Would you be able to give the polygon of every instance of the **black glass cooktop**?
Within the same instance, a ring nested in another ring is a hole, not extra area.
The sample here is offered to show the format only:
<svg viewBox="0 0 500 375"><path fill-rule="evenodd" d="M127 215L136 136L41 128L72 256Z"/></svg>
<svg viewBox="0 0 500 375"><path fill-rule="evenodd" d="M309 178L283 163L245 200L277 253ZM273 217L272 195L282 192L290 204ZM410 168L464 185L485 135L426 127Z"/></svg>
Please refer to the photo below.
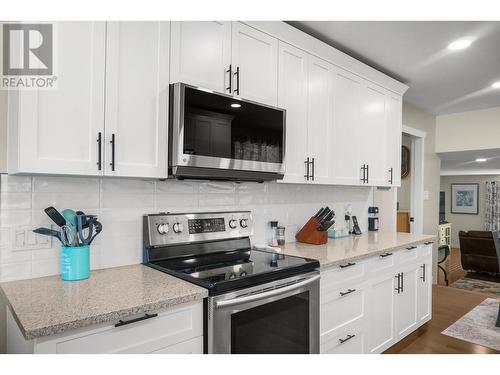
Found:
<svg viewBox="0 0 500 375"><path fill-rule="evenodd" d="M260 250L247 250L238 250L221 253L214 253L206 255L155 261L148 263L149 266L199 285L208 289L210 295L214 295L229 291L260 284L306 272L319 268L319 261Z"/></svg>

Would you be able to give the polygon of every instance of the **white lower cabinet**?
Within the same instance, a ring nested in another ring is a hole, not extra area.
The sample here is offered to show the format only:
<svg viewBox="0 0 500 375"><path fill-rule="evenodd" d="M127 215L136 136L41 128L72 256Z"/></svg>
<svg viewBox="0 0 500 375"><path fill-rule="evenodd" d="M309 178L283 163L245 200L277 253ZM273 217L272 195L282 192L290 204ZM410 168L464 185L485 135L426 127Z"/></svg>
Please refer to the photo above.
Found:
<svg viewBox="0 0 500 375"><path fill-rule="evenodd" d="M156 353L170 353L175 354L192 353L203 354L203 312L202 301L193 303L180 305L165 311L159 312L157 316L116 327L114 323L75 330L52 336L26 341L21 334L17 325L9 310L7 321L7 353L14 353L82 354L119 353L137 354ZM144 314L123 319L127 322Z"/></svg>
<svg viewBox="0 0 500 375"><path fill-rule="evenodd" d="M431 319L432 313L432 277L431 273L432 255L432 245L428 244L409 249L403 248L370 258L357 263L352 262L322 271L320 302L320 352L325 354L344 353L381 353Z"/></svg>

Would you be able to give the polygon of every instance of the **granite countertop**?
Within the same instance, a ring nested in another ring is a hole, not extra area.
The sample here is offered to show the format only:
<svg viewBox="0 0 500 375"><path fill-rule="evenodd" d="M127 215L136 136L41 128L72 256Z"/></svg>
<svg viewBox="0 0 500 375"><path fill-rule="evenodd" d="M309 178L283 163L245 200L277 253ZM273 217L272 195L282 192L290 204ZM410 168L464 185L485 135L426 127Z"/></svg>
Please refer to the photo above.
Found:
<svg viewBox="0 0 500 375"><path fill-rule="evenodd" d="M177 278L143 265L135 265L92 271L90 279L79 281L63 282L59 276L54 276L9 282L0 284L2 290L24 337L28 340L59 333L69 330L106 322L115 321L134 315L167 308L180 304L202 299L208 295L207 290Z"/></svg>
<svg viewBox="0 0 500 375"><path fill-rule="evenodd" d="M321 268L326 268L336 266L351 261L356 261L386 252L413 245L435 240L437 236L431 235L416 235L408 233L382 232L369 232L358 236L351 236L343 238L333 239L329 238L328 244L322 245L313 245L295 242L296 243L287 243L281 247L281 251L287 255L306 257L318 260Z"/></svg>

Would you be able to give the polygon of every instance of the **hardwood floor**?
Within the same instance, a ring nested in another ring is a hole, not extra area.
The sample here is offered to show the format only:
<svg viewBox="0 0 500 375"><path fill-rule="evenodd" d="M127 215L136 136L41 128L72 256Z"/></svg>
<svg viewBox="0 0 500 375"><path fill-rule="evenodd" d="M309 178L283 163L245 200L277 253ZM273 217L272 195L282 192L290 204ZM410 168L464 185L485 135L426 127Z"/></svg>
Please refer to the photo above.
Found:
<svg viewBox="0 0 500 375"><path fill-rule="evenodd" d="M480 303L487 297L485 295L457 289L434 285L433 288L433 319L401 341L383 353L390 354L479 354L500 353L495 350L440 334L441 332Z"/></svg>

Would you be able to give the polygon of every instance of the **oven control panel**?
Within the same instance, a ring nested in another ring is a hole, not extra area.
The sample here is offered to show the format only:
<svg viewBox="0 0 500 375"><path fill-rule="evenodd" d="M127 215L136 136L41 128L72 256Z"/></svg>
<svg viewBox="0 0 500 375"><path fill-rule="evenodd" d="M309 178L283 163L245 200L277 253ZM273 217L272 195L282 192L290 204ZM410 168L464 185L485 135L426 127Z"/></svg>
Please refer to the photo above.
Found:
<svg viewBox="0 0 500 375"><path fill-rule="evenodd" d="M163 213L147 215L144 216L144 228L145 242L147 246L158 246L185 243L226 239L244 237L250 236L253 232L252 223L252 216L250 211L228 211L230 212L178 213Z"/></svg>

